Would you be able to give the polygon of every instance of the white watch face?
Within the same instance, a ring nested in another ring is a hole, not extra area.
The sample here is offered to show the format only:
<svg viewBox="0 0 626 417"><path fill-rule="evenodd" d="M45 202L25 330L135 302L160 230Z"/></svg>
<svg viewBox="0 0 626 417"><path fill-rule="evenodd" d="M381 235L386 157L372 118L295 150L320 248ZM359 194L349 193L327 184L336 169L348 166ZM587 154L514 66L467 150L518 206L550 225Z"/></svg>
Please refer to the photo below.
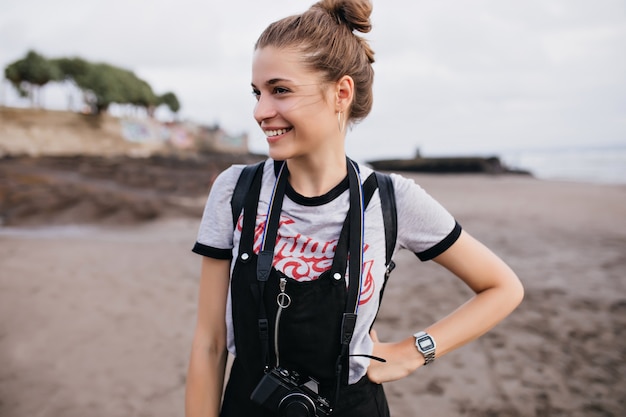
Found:
<svg viewBox="0 0 626 417"><path fill-rule="evenodd" d="M428 337L423 337L419 339L418 340L417 342L421 350L426 351L431 350L435 347L432 338Z"/></svg>

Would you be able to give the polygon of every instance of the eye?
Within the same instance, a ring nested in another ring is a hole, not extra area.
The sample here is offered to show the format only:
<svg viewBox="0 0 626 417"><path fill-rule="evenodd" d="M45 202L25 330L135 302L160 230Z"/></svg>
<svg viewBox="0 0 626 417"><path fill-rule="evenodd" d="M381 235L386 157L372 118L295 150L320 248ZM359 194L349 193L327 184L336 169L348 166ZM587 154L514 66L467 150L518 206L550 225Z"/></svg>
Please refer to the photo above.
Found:
<svg viewBox="0 0 626 417"><path fill-rule="evenodd" d="M285 94L290 92L290 90L286 88L282 87L276 87L273 89L273 93L276 94L280 95L281 94Z"/></svg>
<svg viewBox="0 0 626 417"><path fill-rule="evenodd" d="M257 99L255 100L259 100L260 94L261 94L259 90L253 88L252 91L252 95Z"/></svg>

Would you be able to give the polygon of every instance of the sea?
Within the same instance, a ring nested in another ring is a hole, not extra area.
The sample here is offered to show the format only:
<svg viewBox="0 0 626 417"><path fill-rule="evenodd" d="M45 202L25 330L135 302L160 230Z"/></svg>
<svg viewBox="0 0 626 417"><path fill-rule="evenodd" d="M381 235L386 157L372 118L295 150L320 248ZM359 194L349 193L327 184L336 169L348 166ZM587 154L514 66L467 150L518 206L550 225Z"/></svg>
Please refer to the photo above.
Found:
<svg viewBox="0 0 626 417"><path fill-rule="evenodd" d="M610 146L595 147L561 148L507 151L500 153L501 161L510 168L520 169L529 171L533 176L540 179L594 183L615 184L626 184L626 144Z"/></svg>

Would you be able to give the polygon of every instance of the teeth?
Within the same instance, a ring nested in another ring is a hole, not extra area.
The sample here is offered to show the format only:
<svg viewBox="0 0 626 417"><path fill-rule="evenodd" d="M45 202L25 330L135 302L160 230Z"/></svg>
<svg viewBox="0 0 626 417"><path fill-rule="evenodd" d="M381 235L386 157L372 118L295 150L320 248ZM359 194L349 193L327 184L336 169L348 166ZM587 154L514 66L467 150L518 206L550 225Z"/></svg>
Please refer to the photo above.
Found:
<svg viewBox="0 0 626 417"><path fill-rule="evenodd" d="M268 136L268 137L280 135L285 133L290 129L280 129L278 130L269 130L265 131L266 136Z"/></svg>

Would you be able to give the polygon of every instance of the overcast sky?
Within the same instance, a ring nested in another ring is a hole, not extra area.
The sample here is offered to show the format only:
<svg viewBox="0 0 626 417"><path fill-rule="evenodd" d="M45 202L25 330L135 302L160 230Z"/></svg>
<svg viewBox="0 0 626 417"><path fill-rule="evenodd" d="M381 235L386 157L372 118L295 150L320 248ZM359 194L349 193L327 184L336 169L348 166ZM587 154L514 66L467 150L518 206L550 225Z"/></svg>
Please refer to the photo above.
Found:
<svg viewBox="0 0 626 417"><path fill-rule="evenodd" d="M374 0L373 29L367 36L376 53L375 104L370 116L348 134L348 153L358 159L412 155L418 146L423 154L490 153L529 148L626 144L626 0ZM0 15L0 67L4 67L32 49L48 57L79 56L94 61L102 61L130 69L151 84L157 94L173 90L182 102L181 116L202 123L218 123L232 133L249 132L253 150L265 151L264 138L251 116L254 103L250 87L250 68L253 44L262 30L273 20L307 9L313 1L295 0L166 1L158 0L2 0ZM8 86L3 82L3 101L14 102Z"/></svg>

